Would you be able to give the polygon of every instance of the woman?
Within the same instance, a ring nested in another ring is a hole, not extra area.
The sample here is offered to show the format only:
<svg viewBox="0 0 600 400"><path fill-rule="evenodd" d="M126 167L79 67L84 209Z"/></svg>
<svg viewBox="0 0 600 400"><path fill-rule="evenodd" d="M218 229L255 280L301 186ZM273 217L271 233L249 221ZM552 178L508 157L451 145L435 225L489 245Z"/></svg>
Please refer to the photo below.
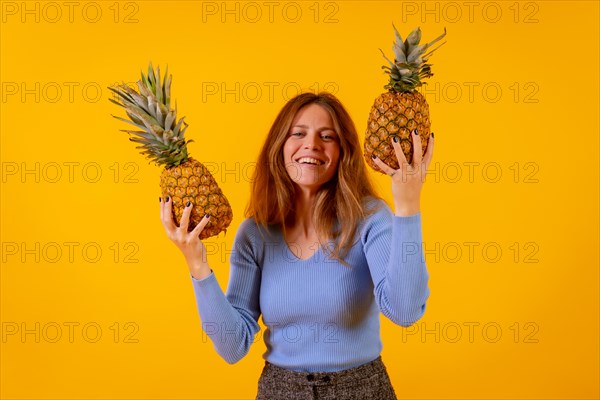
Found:
<svg viewBox="0 0 600 400"><path fill-rule="evenodd" d="M186 207L179 228L172 221L171 200L161 201L161 218L168 235L186 257L204 329L216 350L228 363L235 363L246 355L259 329L258 319L261 314L266 328L264 337L267 348L264 367L258 385L257 399L397 399L380 355L382 349L379 321L379 311L399 326L409 326L423 316L429 294L427 269L423 258L419 201L424 174L432 158L433 142L431 138L423 158L419 135L413 135L415 154L412 165L408 165L399 144L392 141L401 169L394 170L379 160L374 161L391 177L395 213L377 196L369 180L355 127L347 111L333 95L305 93L294 97L283 107L272 126L259 156L245 218L237 231L230 260L230 278L226 295L222 291L206 258L206 249L198 237L211 216L206 217L192 232L187 233L191 206Z"/></svg>

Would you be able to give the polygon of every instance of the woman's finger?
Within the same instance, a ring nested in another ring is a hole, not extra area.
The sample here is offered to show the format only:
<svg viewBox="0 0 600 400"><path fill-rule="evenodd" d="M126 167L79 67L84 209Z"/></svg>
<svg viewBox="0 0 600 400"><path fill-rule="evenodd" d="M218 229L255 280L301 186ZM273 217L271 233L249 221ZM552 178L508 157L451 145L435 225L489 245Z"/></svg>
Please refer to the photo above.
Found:
<svg viewBox="0 0 600 400"><path fill-rule="evenodd" d="M400 171L404 169L404 166L408 165L408 163L405 156L397 136L393 136L392 139L392 145L394 149L398 162Z"/></svg>
<svg viewBox="0 0 600 400"><path fill-rule="evenodd" d="M433 133L432 133L429 138L426 151L423 160L425 164L425 170L427 170L431 162L433 154L435 140L434 139Z"/></svg>
<svg viewBox="0 0 600 400"><path fill-rule="evenodd" d="M373 155L372 158L374 163L386 174L390 176L394 175L397 171L390 167L378 158L377 156Z"/></svg>
<svg viewBox="0 0 600 400"><path fill-rule="evenodd" d="M188 231L190 215L193 207L190 201L188 201L183 211L179 226L184 231L182 232L186 232Z"/></svg>
<svg viewBox="0 0 600 400"><path fill-rule="evenodd" d="M161 218L163 225L165 229L169 234L174 232L177 227L173 221L172 214L172 200L168 195L162 202L162 211Z"/></svg>
<svg viewBox="0 0 600 400"><path fill-rule="evenodd" d="M207 213L202 219L198 225L194 228L190 235L193 237L199 237L200 233L201 233L208 223L210 219L210 217Z"/></svg>
<svg viewBox="0 0 600 400"><path fill-rule="evenodd" d="M162 197L159 196L159 202L160 214L160 218L162 222L163 219L163 201Z"/></svg>
<svg viewBox="0 0 600 400"><path fill-rule="evenodd" d="M418 130L415 129L412 134L413 140L413 155L412 164L413 168L418 168L419 165L422 161L422 147L421 138L418 133Z"/></svg>

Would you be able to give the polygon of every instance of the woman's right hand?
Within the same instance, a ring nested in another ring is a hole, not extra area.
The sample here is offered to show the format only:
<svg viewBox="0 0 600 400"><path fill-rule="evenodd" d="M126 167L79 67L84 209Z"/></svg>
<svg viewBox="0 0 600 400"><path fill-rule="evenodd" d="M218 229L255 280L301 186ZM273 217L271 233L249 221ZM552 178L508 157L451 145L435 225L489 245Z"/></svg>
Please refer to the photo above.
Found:
<svg viewBox="0 0 600 400"><path fill-rule="evenodd" d="M189 202L184 209L179 227L173 220L172 209L172 201L168 196L164 199L160 197L160 214L162 223L169 238L179 249L183 253L189 268L191 274L197 279L201 279L209 275L211 271L207 261L206 249L199 237L201 232L210 220L210 216L206 215L196 227L190 233L188 230L190 216L193 206Z"/></svg>

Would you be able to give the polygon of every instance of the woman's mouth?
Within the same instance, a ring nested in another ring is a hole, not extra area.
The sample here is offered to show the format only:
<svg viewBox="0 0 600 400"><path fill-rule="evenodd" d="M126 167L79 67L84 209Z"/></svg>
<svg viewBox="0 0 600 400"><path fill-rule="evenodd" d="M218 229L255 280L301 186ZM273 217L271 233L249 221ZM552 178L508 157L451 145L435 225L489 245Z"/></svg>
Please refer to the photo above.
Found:
<svg viewBox="0 0 600 400"><path fill-rule="evenodd" d="M315 158L309 157L302 157L296 160L296 162L300 164L307 165L311 165L320 166L324 164L325 164L325 162L321 160Z"/></svg>

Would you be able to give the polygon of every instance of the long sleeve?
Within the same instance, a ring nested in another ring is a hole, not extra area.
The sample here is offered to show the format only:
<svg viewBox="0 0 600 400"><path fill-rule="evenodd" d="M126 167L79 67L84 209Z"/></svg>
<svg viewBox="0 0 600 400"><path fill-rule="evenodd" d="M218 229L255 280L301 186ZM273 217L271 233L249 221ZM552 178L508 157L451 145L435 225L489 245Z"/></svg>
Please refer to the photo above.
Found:
<svg viewBox="0 0 600 400"><path fill-rule="evenodd" d="M254 222L248 219L242 222L237 232L230 258L230 278L225 295L217 282L214 272L200 280L191 277L194 289L198 311L202 322L202 328L210 338L217 353L227 362L232 364L238 361L247 354L256 334L260 330L258 319L261 313L259 299L261 279L261 271L257 261L256 237L254 230Z"/></svg>
<svg viewBox="0 0 600 400"><path fill-rule="evenodd" d="M395 324L406 327L413 324L422 317L425 311L430 292L428 285L429 276L423 256L421 214L405 217L398 217L392 214L390 208L386 205L368 218L361 234L361 240L373 282L375 299L382 313Z"/></svg>

